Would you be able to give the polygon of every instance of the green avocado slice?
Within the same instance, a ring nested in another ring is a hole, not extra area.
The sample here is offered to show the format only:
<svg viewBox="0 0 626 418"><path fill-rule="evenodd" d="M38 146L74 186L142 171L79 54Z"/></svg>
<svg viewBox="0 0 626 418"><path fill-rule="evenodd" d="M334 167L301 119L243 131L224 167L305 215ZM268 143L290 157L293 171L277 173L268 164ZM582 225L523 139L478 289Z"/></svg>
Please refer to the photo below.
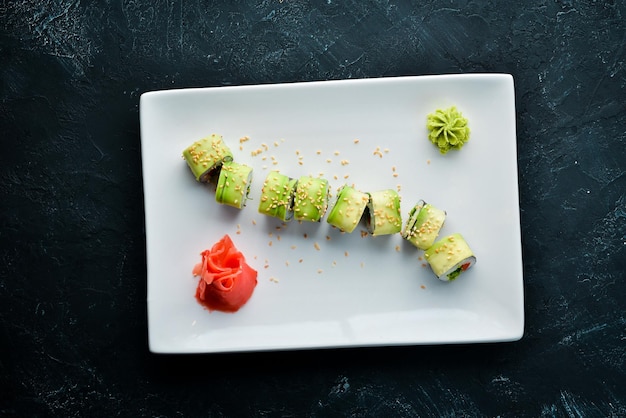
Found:
<svg viewBox="0 0 626 418"><path fill-rule="evenodd" d="M328 215L327 222L345 232L351 233L355 229L361 218L367 206L369 199L368 194L358 191L352 187L344 185L339 191L335 204Z"/></svg>
<svg viewBox="0 0 626 418"><path fill-rule="evenodd" d="M443 238L436 242L424 252L424 256L432 270L439 279L443 281L449 281L454 280L476 262L476 258L469 246L461 234L456 233Z"/></svg>
<svg viewBox="0 0 626 418"><path fill-rule="evenodd" d="M418 248L425 250L433 245L445 221L446 215L445 211L439 209L432 205L420 200L411 210L409 214L409 218L406 223L402 236Z"/></svg>
<svg viewBox="0 0 626 418"><path fill-rule="evenodd" d="M294 192L297 184L297 180L281 174L276 171L272 171L267 175L262 187L260 200L258 208L258 212L262 214L278 218L284 221L289 221L293 216L293 208Z"/></svg>
<svg viewBox="0 0 626 418"><path fill-rule="evenodd" d="M294 219L315 222L319 222L325 213L327 208L329 189L329 184L327 180L322 178L315 178L307 176L301 176L297 182L294 200Z"/></svg>
<svg viewBox="0 0 626 418"><path fill-rule="evenodd" d="M183 157L187 163L197 181L202 182L209 182L217 175L220 168L223 163L233 161L233 154L223 141L222 135L212 134L193 143L182 152Z"/></svg>
<svg viewBox="0 0 626 418"><path fill-rule="evenodd" d="M228 205L240 209L244 207L248 196L252 178L252 169L251 167L233 162L224 162L221 168L216 189L216 202Z"/></svg>
<svg viewBox="0 0 626 418"><path fill-rule="evenodd" d="M392 189L388 189L370 193L368 193L369 197L369 201L365 213L365 219L368 230L373 236L394 234L400 232L402 227L400 197L398 193Z"/></svg>

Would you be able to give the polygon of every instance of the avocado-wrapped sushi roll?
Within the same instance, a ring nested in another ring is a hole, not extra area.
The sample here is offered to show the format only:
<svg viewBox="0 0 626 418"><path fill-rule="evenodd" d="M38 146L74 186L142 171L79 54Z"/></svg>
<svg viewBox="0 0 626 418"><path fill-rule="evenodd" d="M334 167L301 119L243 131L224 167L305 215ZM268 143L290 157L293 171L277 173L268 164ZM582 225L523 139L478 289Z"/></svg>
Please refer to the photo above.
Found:
<svg viewBox="0 0 626 418"><path fill-rule="evenodd" d="M220 168L224 162L233 161L233 154L223 141L222 135L212 134L193 143L182 152L183 157L186 161L197 181L202 182L208 182L217 176Z"/></svg>
<svg viewBox="0 0 626 418"><path fill-rule="evenodd" d="M409 218L402 233L402 237L410 242L419 249L425 250L433 245L444 223L446 216L446 212L432 205L420 200L411 210L409 214Z"/></svg>
<svg viewBox="0 0 626 418"><path fill-rule="evenodd" d="M439 279L443 281L449 281L454 280L462 273L471 267L476 262L476 258L473 253L468 244L460 234L456 233L446 237L436 242L426 250L424 255L432 270Z"/></svg>
<svg viewBox="0 0 626 418"><path fill-rule="evenodd" d="M365 214L366 223L368 230L373 236L394 234L400 232L402 227L400 197L398 193L392 189L385 190L369 193L369 200Z"/></svg>
<svg viewBox="0 0 626 418"><path fill-rule="evenodd" d="M273 170L267 175L262 187L260 200L258 208L258 212L263 214L281 219L283 221L289 221L293 216L293 208L294 194L297 180L281 174Z"/></svg>
<svg viewBox="0 0 626 418"><path fill-rule="evenodd" d="M218 203L229 205L240 209L244 206L248 196L252 178L252 168L248 166L236 163L231 161L223 163L220 172L217 185L215 198Z"/></svg>
<svg viewBox="0 0 626 418"><path fill-rule="evenodd" d="M294 200L294 218L297 220L302 220L306 221L319 222L325 213L328 205L329 184L327 180L322 178L315 178L307 176L301 176L297 182Z"/></svg>
<svg viewBox="0 0 626 418"><path fill-rule="evenodd" d="M345 232L351 233L356 227L360 220L369 201L369 196L365 193L359 191L345 184L339 191L335 204L328 215L327 222Z"/></svg>

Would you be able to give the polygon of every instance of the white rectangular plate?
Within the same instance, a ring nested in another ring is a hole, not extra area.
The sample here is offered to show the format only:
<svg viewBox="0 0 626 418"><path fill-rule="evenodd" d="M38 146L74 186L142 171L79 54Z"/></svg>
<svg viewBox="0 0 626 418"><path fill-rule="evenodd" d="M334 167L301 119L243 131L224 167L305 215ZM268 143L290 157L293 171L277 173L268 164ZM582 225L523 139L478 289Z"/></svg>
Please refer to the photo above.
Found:
<svg viewBox="0 0 626 418"><path fill-rule="evenodd" d="M514 85L512 77L503 73L408 77L193 89L150 92L141 95L140 112L147 251L149 350L160 353L186 353L418 344L437 344L510 341L521 339L524 325L523 288L517 171ZM269 170L277 170L290 176L323 175L335 190L346 182L365 192L400 187L403 219L420 198L447 211L447 219L440 236L460 232L477 255L477 264L452 283L438 281L423 259L423 254L399 236L363 237L364 225L351 234L343 234L326 223L282 223L256 212L261 186ZM227 233L258 273L258 284L250 301L236 313L208 312L193 297L198 280L190 274L202 250L210 247ZM253 166L254 176L248 205L241 210L217 204L211 189L195 181L180 152L194 141L213 133L222 134L238 162ZM463 149L443 155L427 139L426 114L454 104L469 120L471 139Z"/></svg>

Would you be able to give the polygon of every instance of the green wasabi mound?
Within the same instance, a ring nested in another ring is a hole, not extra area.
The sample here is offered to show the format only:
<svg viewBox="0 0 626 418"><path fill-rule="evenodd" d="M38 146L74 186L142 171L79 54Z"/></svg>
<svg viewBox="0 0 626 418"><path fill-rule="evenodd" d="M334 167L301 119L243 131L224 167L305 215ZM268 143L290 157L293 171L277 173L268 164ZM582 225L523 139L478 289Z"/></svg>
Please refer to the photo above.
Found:
<svg viewBox="0 0 626 418"><path fill-rule="evenodd" d="M427 128L429 131L428 137L430 141L438 147L441 154L445 154L452 149L460 150L469 139L470 135L470 129L468 126L468 121L456 107L453 106L446 109L438 109L433 113L427 115Z"/></svg>

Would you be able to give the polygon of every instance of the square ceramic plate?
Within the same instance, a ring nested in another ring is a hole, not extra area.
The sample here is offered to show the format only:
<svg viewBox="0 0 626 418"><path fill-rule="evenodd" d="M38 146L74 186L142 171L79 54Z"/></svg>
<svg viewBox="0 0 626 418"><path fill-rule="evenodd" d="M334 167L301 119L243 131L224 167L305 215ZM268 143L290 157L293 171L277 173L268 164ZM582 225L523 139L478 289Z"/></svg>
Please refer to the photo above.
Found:
<svg viewBox="0 0 626 418"><path fill-rule="evenodd" d="M187 353L420 344L437 344L512 341L522 338L524 322L523 284L518 197L514 87L511 75L495 74L425 76L174 90L150 92L141 96L140 111L147 249L149 340L150 351L162 353ZM447 219L440 236L461 232L477 256L477 264L453 282L440 282L423 260L423 253L401 239L401 235L373 237L362 234L363 224L351 234L342 234L324 221L317 223L282 222L256 212L262 183L269 170L277 170L292 177L311 175L328 179L334 191L346 182L365 192L393 188L401 192L403 220L420 198L447 211ZM210 247L227 233L258 273L258 284L250 301L236 313L209 312L196 302L194 294L198 279L190 274L202 250ZM252 166L254 176L248 205L241 210L216 204L212 189L195 181L180 152L194 141L213 133L221 134L234 153L235 161ZM463 150L442 155L427 139L426 114L454 104L468 118L472 137Z"/></svg>

